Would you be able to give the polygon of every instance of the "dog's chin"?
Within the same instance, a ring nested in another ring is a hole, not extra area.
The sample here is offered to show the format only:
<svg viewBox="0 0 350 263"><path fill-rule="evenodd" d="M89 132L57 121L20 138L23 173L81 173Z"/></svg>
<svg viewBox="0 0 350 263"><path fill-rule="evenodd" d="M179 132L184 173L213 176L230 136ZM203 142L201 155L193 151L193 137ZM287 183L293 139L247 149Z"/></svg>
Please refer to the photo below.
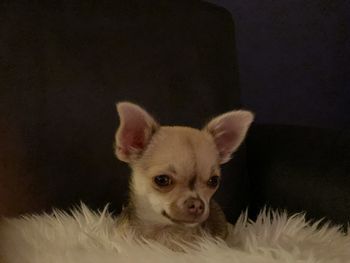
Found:
<svg viewBox="0 0 350 263"><path fill-rule="evenodd" d="M184 219L178 219L169 215L164 209L162 212L162 215L174 224L179 225L185 226L188 227L195 227L199 225L200 224L205 221L205 219L201 217L202 218L192 219L188 219L190 220Z"/></svg>

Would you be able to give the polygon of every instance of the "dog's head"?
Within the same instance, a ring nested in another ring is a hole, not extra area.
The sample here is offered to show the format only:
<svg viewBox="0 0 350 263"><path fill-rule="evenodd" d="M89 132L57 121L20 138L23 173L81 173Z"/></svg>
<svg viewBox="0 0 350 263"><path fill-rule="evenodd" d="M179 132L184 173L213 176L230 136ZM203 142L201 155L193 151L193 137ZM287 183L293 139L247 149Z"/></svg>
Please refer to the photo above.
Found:
<svg viewBox="0 0 350 263"><path fill-rule="evenodd" d="M218 188L220 183L220 165L228 161L233 153L240 145L253 119L253 114L247 111L232 111L219 116L210 121L202 130L185 127L173 126L175 127L161 126L143 108L131 103L124 102L116 104L120 119L120 125L116 134L116 155L120 160L128 163L133 171L130 187L137 216L143 220L161 224L182 224L190 226L194 226L206 220L209 214L209 201Z"/></svg>

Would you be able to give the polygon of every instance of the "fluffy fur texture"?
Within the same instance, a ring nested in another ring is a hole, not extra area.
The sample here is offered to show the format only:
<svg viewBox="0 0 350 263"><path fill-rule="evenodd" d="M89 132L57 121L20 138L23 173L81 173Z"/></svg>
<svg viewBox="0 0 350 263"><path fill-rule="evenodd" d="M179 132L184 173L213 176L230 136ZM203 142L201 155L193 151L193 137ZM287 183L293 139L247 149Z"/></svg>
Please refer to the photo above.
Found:
<svg viewBox="0 0 350 263"><path fill-rule="evenodd" d="M263 210L255 222L249 221L244 212L234 226L229 225L229 235L227 243L207 237L203 238L198 244L187 247L182 245L185 252L174 252L154 241L135 239L134 233L128 232L121 234L116 231L114 218L104 210L100 213L95 213L82 204L80 209L72 210L72 216L58 210L50 215L40 215L24 217L19 219L7 219L2 221L0 231L0 254L2 263L23 263L28 262L43 263L51 262L80 263L99 262L103 263L116 262L177 262L196 262L265 263L285 262L312 263L335 263L350 262L350 237L341 232L339 228L327 225L319 226L319 222L315 223L307 223L303 214L298 214L288 217L286 212L267 211Z"/></svg>

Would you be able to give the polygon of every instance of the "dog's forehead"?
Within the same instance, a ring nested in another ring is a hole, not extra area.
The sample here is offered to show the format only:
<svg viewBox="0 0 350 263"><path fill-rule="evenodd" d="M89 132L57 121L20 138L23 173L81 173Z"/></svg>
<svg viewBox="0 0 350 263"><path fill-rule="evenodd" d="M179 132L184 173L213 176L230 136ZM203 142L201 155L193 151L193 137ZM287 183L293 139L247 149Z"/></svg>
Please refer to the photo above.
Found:
<svg viewBox="0 0 350 263"><path fill-rule="evenodd" d="M195 173L199 176L207 176L213 168L218 166L219 160L218 153L213 140L208 133L196 129L185 127L178 127L161 127L160 129L155 135L145 154L148 164L153 165L170 165L179 174L188 176L189 173Z"/></svg>

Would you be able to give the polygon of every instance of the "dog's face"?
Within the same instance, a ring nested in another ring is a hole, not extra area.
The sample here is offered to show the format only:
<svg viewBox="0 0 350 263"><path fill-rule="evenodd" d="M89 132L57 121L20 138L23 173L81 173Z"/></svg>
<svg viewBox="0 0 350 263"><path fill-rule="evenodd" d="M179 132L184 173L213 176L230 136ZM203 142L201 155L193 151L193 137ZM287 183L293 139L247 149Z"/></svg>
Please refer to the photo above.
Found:
<svg viewBox="0 0 350 263"><path fill-rule="evenodd" d="M120 118L120 126L116 135L116 153L119 159L129 163L133 171L131 183L131 188L135 208L138 218L160 224L178 224L194 226L205 221L209 215L209 204L211 198L218 188L220 183L220 164L227 162L232 154L238 147L242 141L253 118L252 113L245 111L233 111L220 116L214 119L201 130L185 127L176 127L159 126L149 114L137 105L125 102L117 104L117 108Z"/></svg>
<svg viewBox="0 0 350 263"><path fill-rule="evenodd" d="M158 131L153 136L152 140L140 159L133 164L134 175L133 182L134 191L148 199L151 205L153 210L174 223L194 224L202 222L207 219L209 212L209 203L210 199L219 186L220 175L219 164L219 156L212 138L208 133L194 129L183 127L160 127Z"/></svg>

